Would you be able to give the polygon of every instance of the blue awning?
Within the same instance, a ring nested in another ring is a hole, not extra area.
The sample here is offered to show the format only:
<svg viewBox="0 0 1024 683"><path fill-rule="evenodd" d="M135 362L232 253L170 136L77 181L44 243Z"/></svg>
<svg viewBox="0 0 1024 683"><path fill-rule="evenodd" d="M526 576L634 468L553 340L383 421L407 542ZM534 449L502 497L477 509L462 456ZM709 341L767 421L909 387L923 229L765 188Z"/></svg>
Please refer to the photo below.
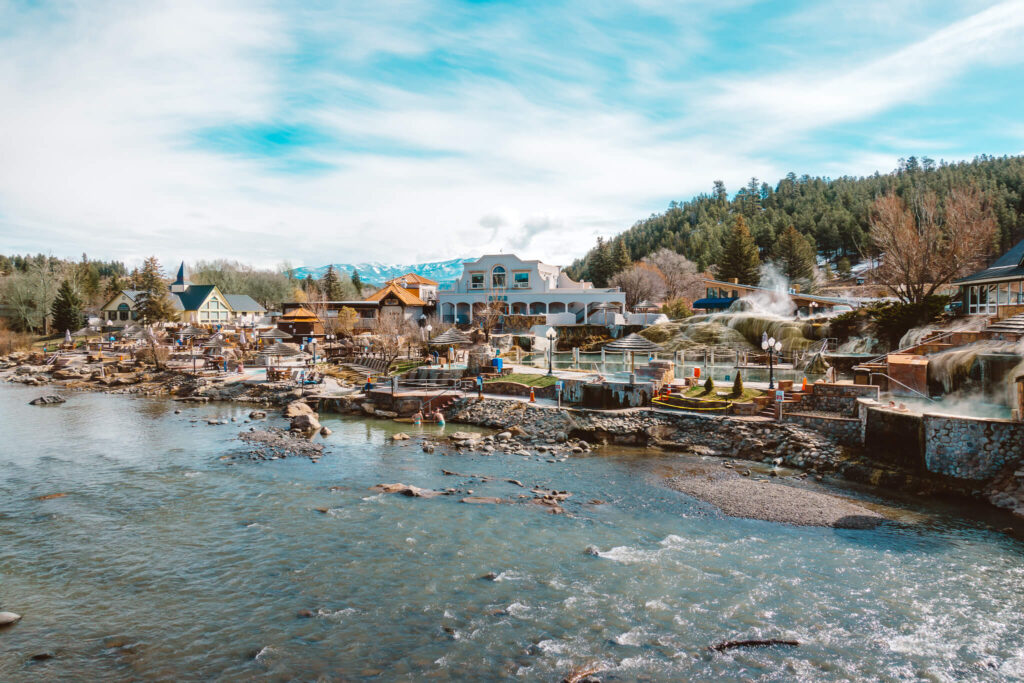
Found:
<svg viewBox="0 0 1024 683"><path fill-rule="evenodd" d="M697 308L706 310L719 309L724 310L729 308L736 299L731 297L717 298L708 297L694 301L693 308Z"/></svg>

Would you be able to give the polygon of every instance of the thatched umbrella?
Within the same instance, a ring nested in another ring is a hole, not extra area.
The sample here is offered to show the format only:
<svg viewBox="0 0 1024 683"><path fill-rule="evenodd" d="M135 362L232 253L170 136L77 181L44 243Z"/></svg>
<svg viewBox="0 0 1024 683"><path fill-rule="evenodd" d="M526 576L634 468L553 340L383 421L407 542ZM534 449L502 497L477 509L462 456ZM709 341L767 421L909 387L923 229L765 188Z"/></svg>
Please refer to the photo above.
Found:
<svg viewBox="0 0 1024 683"><path fill-rule="evenodd" d="M465 334L456 328L451 328L430 340L428 344L435 345L448 345L471 344L472 340Z"/></svg>
<svg viewBox="0 0 1024 683"><path fill-rule="evenodd" d="M603 302L594 306L592 310L593 312L602 311L604 312L604 324L608 325L608 312L611 311L620 312L620 304L609 302Z"/></svg>
<svg viewBox="0 0 1024 683"><path fill-rule="evenodd" d="M177 332L177 335L181 337L189 337L204 336L208 333L206 330L192 326L189 326Z"/></svg>
<svg viewBox="0 0 1024 683"><path fill-rule="evenodd" d="M620 339L612 341L603 347L605 351L626 352L630 353L631 365L631 369L635 369L635 361L634 356L635 352L652 353L665 350L661 346L636 333L632 333Z"/></svg>
<svg viewBox="0 0 1024 683"><path fill-rule="evenodd" d="M279 340L292 339L294 336L277 328L272 328L272 329L259 333L259 338L265 340L270 340L275 339Z"/></svg>
<svg viewBox="0 0 1024 683"><path fill-rule="evenodd" d="M644 323L646 326L647 320L647 313L657 313L661 309L658 305L646 300L645 300L638 303L634 308L634 312L639 312L644 314Z"/></svg>

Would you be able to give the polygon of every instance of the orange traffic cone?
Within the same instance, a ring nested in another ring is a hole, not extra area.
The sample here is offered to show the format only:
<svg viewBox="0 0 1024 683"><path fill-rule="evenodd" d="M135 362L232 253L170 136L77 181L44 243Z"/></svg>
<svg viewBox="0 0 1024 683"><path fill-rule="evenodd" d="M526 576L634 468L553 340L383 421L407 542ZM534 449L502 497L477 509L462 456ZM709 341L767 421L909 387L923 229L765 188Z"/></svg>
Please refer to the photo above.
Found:
<svg viewBox="0 0 1024 683"><path fill-rule="evenodd" d="M806 377L803 377L802 382L802 386L801 391L803 392L807 392L808 388L808 382Z"/></svg>
<svg viewBox="0 0 1024 683"><path fill-rule="evenodd" d="M536 402L535 393L534 389L531 387L530 391L529 402L534 403Z"/></svg>

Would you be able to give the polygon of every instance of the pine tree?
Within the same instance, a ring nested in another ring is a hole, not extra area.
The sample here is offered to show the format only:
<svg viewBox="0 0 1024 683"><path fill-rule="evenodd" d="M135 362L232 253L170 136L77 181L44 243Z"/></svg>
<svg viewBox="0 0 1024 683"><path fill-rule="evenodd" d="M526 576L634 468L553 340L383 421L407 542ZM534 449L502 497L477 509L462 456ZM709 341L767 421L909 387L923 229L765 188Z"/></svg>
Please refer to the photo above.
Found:
<svg viewBox="0 0 1024 683"><path fill-rule="evenodd" d="M608 281L613 273L611 271L611 255L608 245L602 237L597 237L597 245L591 256L588 270L591 280L596 287L608 287Z"/></svg>
<svg viewBox="0 0 1024 683"><path fill-rule="evenodd" d="M119 277L117 273L113 273L110 277L107 282L105 289L105 294L109 299L120 293L125 287L124 281Z"/></svg>
<svg viewBox="0 0 1024 683"><path fill-rule="evenodd" d="M612 256L609 277L628 269L632 264L624 239L617 239L614 248L612 251Z"/></svg>
<svg viewBox="0 0 1024 683"><path fill-rule="evenodd" d="M330 265L327 270L321 282L321 287L328 301L338 301L343 299L344 297L339 278L337 273L334 269L333 265Z"/></svg>
<svg viewBox="0 0 1024 683"><path fill-rule="evenodd" d="M735 379L733 385L731 393L731 397L738 398L742 396L744 390L742 377L742 373L739 371L737 371Z"/></svg>
<svg viewBox="0 0 1024 683"><path fill-rule="evenodd" d="M815 263L815 253L814 249L805 237L796 231L795 227L791 225L783 232L773 250L773 258L775 263L790 282L808 282L813 278Z"/></svg>
<svg viewBox="0 0 1024 683"><path fill-rule="evenodd" d="M80 299L66 278L61 285L51 307L53 329L61 333L67 330L76 330L82 325L83 317Z"/></svg>
<svg viewBox="0 0 1024 683"><path fill-rule="evenodd" d="M362 296L362 291L363 285L357 271L353 268L351 279L352 284L358 296Z"/></svg>
<svg viewBox="0 0 1024 683"><path fill-rule="evenodd" d="M718 264L718 277L723 280L737 279L740 284L757 285L760 279L760 261L757 247L748 229L744 219L742 215L736 217L733 228L728 237Z"/></svg>
<svg viewBox="0 0 1024 683"><path fill-rule="evenodd" d="M159 262L155 256L151 256L144 261L143 268L138 274L138 284L137 288L141 293L136 300L136 311L143 323L148 324L172 320L178 316L171 301L167 286L162 274Z"/></svg>

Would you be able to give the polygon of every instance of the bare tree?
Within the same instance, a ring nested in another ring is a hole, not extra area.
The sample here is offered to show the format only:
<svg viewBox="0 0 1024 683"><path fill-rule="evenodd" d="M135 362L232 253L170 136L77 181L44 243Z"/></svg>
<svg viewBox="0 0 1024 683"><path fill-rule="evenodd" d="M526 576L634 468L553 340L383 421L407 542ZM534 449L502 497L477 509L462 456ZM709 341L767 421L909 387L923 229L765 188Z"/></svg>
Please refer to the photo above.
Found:
<svg viewBox="0 0 1024 683"><path fill-rule="evenodd" d="M644 258L642 262L657 268L664 282L664 298L669 299L676 299L682 297L692 301L700 298L703 294L703 281L698 271L697 266L683 255L667 248L663 248Z"/></svg>
<svg viewBox="0 0 1024 683"><path fill-rule="evenodd" d="M379 314L373 329L373 339L372 347L386 363L386 368L390 369L391 364L398 358L407 347L410 339L415 339L417 332L415 327L400 314Z"/></svg>
<svg viewBox="0 0 1024 683"><path fill-rule="evenodd" d="M490 301L479 313L474 311L473 316L473 320L478 323L480 329L485 334L485 341L489 342L491 333L502 321L506 313L506 304L499 301Z"/></svg>
<svg viewBox="0 0 1024 683"><path fill-rule="evenodd" d="M640 301L661 299L665 293L665 282L659 270L651 265L641 262L614 275L609 282L612 286L618 286L625 294L627 308L633 309Z"/></svg>
<svg viewBox="0 0 1024 683"><path fill-rule="evenodd" d="M902 301L909 303L920 302L957 277L965 275L982 264L993 248L996 234L996 220L984 194L974 187L952 189L942 205L934 192L927 191L914 195L910 206L900 197L892 193L878 197L872 205L870 213L870 234L873 244L882 255L882 263L875 272L876 277Z"/></svg>

